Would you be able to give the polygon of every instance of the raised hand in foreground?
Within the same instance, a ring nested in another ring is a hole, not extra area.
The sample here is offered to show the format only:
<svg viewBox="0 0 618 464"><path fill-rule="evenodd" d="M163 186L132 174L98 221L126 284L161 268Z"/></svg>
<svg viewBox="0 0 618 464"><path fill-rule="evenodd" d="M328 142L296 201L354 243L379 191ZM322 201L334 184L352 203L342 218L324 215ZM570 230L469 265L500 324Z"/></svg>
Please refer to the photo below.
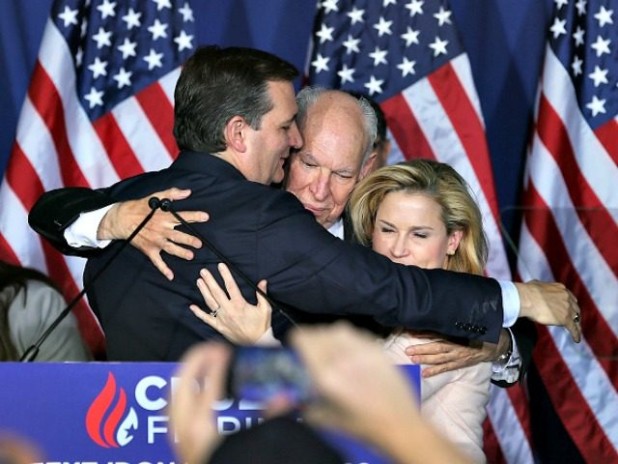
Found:
<svg viewBox="0 0 618 464"><path fill-rule="evenodd" d="M316 425L342 429L377 447L398 463L466 463L470 461L422 419L411 388L401 372L392 364L372 337L357 330L344 322L326 326L294 329L290 343L299 353L309 372L318 396L317 400L307 405L303 411L308 421ZM212 407L214 402L222 396L226 365L229 361L230 348L212 343L195 347L183 358L179 380L170 402L170 415L171 429L178 441L176 448L180 458L187 462L207 462L221 440L216 433L216 423ZM196 389L196 380L206 388Z"/></svg>
<svg viewBox="0 0 618 464"><path fill-rule="evenodd" d="M346 323L341 322L328 326L309 327L294 331L291 342L305 363L321 399L306 409L306 417L314 424L342 429L376 446L399 463L457 463L470 462L456 448L422 419L410 385L403 375L385 356L381 347L370 334L361 332Z"/></svg>

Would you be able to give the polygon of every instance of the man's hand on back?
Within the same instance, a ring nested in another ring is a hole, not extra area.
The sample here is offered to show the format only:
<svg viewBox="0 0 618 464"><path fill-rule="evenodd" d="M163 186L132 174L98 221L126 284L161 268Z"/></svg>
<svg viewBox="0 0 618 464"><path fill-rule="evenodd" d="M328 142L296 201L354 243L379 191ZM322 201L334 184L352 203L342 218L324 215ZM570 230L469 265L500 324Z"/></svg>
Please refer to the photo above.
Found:
<svg viewBox="0 0 618 464"><path fill-rule="evenodd" d="M175 229L179 224L178 220L170 213L159 209L141 231L132 241L132 245L144 253L161 273L171 281L174 276L172 271L161 258L161 251L186 260L191 260L195 254L186 247L199 248L203 245L197 237ZM141 199L117 203L108 211L99 225L97 238L103 240L127 239L151 210L148 201L154 196L161 199L180 200L190 196L191 191L171 188L163 191L156 192ZM179 213L188 223L204 222L208 221L208 214L200 211L184 211Z"/></svg>

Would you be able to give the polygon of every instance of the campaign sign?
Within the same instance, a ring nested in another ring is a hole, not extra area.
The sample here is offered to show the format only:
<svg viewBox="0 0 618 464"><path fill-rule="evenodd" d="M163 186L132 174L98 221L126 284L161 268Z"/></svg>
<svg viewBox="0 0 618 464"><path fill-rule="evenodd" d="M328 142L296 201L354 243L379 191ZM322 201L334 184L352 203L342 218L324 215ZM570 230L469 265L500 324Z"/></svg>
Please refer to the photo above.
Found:
<svg viewBox="0 0 618 464"><path fill-rule="evenodd" d="M3 385L0 395L0 434L7 432L26 438L39 447L44 457L44 463L99 464L169 464L178 462L171 447L173 432L169 430L169 421L166 408L175 384L176 363L89 363L0 363L0 375ZM217 426L220 434L230 434L262 422L262 410L258 404L244 401L223 400L214 405L217 415ZM350 464L382 464L390 462L375 452L343 434L325 432L326 438L337 446ZM405 370L414 386L419 386L419 366L406 366Z"/></svg>

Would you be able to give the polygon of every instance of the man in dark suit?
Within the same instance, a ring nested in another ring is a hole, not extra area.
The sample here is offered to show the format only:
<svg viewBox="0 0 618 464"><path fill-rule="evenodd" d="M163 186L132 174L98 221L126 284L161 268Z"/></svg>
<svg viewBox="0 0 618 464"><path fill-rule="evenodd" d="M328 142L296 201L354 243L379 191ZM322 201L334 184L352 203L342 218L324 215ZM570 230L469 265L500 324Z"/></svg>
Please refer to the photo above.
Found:
<svg viewBox="0 0 618 464"><path fill-rule="evenodd" d="M266 186L283 179L282 165L292 148L299 148L303 143L295 121L296 109L292 81L296 73L290 65L269 54L248 49L200 48L184 67L175 92L175 136L182 153L168 169L123 181L100 193L82 200L71 191L50 194L36 207L46 211L50 204L71 202L64 218L44 218L56 227L37 229L53 239L76 213L113 202L140 198L155 190L175 186L192 190L192 196L180 202L178 208L208 211L212 221L195 227L254 282L265 277L269 282L269 294L277 300L309 313L354 314L370 315L383 325L413 327L481 341L497 342L502 324L502 293L497 281L480 277L397 265L367 249L352 246L329 235L293 196ZM194 283L202 266L213 270L220 258L207 249L197 250L193 262L171 257L168 262L175 274L173 282L164 278L137 249L126 248L94 282L90 282L120 244L116 243L88 261L84 281L90 283L89 300L106 333L110 360L176 360L194 342L221 336L195 318L186 307L201 299ZM509 325L519 314L545 323L565 325L577 341L580 327L572 319L580 312L572 295L561 284L517 284L523 306L510 310L505 319ZM272 316L275 332L288 322L281 311ZM252 294L247 284L239 282L244 295ZM463 315L461 308L471 308Z"/></svg>

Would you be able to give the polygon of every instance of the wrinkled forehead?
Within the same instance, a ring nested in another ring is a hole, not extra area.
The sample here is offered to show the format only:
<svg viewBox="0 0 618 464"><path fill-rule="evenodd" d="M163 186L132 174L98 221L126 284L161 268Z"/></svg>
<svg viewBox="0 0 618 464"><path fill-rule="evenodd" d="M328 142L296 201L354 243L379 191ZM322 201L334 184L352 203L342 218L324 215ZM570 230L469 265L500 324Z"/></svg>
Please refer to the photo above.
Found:
<svg viewBox="0 0 618 464"><path fill-rule="evenodd" d="M333 170L339 170L343 169L353 172L360 171L364 153L364 132L353 125L347 124L331 124L326 120L319 121L316 117L312 120L308 119L301 131L304 143L297 154L305 160L311 160L323 167L327 167Z"/></svg>

